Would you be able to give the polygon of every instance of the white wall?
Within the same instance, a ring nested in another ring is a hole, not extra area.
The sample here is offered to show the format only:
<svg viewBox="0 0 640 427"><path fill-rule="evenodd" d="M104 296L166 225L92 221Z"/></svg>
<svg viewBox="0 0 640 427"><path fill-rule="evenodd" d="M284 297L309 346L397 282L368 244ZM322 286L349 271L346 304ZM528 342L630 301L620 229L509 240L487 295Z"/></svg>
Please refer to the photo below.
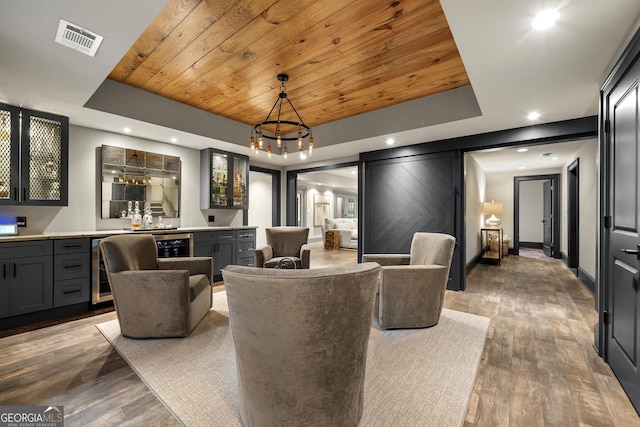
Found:
<svg viewBox="0 0 640 427"><path fill-rule="evenodd" d="M520 203L519 209L520 217L519 228L520 242L526 242L543 243L543 225L542 221L544 217L543 207L544 185L544 180L520 181L519 203Z"/></svg>
<svg viewBox="0 0 640 427"><path fill-rule="evenodd" d="M251 171L249 178L249 198L248 223L259 228L256 231L256 248L262 247L266 244L265 227L272 227L272 175L267 173L257 172Z"/></svg>
<svg viewBox="0 0 640 427"><path fill-rule="evenodd" d="M568 215L567 188L567 168L575 159L579 159L579 245L578 249L579 257L579 267L593 278L596 278L597 269L598 221L599 149L596 138L585 142L571 159L562 167L561 180L562 201L561 206L561 252L567 256L568 250Z"/></svg>
<svg viewBox="0 0 640 427"><path fill-rule="evenodd" d="M21 235L48 233L90 231L97 230L120 229L129 226L128 219L101 219L99 207L100 192L99 181L98 149L102 144L136 149L177 156L181 157L181 187L180 218L172 220L174 226L184 227L242 225L242 211L233 209L201 210L199 197L200 179L200 152L190 148L83 127L71 125L69 132L69 195L68 206L64 207L3 206L1 214L4 217L27 216L27 227L19 230ZM207 223L207 215L215 215L215 223Z"/></svg>
<svg viewBox="0 0 640 427"><path fill-rule="evenodd" d="M465 154L465 170L464 174L465 180L465 230L466 250L465 254L466 258L465 264L468 265L481 252L480 235L480 230L483 226L483 221L481 207L481 203L483 202L486 188L486 174L472 156Z"/></svg>

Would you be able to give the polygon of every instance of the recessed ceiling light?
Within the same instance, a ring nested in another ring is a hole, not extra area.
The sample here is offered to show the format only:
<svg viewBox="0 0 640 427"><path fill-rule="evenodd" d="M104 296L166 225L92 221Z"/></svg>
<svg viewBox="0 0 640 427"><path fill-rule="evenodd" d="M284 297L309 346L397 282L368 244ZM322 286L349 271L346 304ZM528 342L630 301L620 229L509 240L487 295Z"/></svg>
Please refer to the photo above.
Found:
<svg viewBox="0 0 640 427"><path fill-rule="evenodd" d="M126 127L122 130L126 133L130 133L131 131L132 130L128 127Z"/></svg>
<svg viewBox="0 0 640 427"><path fill-rule="evenodd" d="M179 140L175 137L172 137L170 140L171 143L177 143L178 141Z"/></svg>
<svg viewBox="0 0 640 427"><path fill-rule="evenodd" d="M358 173L357 172L356 170L352 170L351 173L352 174L354 175Z"/></svg>
<svg viewBox="0 0 640 427"><path fill-rule="evenodd" d="M541 30L547 29L553 25L555 21L559 18L559 14L557 10L550 9L539 12L534 19L531 24L534 29Z"/></svg>
<svg viewBox="0 0 640 427"><path fill-rule="evenodd" d="M540 113L533 111L534 112L530 112L527 116L527 119L530 120L535 120L539 119L540 115Z"/></svg>
<svg viewBox="0 0 640 427"><path fill-rule="evenodd" d="M393 138L389 138L386 140L386 144L389 145L393 145L395 144L395 140Z"/></svg>
<svg viewBox="0 0 640 427"><path fill-rule="evenodd" d="M526 169L526 167L524 166L519 166L518 169L521 170Z"/></svg>
<svg viewBox="0 0 640 427"><path fill-rule="evenodd" d="M527 152L528 150L528 148L521 148L516 150L518 151L516 152Z"/></svg>
<svg viewBox="0 0 640 427"><path fill-rule="evenodd" d="M553 157L552 160L559 160L559 157Z"/></svg>

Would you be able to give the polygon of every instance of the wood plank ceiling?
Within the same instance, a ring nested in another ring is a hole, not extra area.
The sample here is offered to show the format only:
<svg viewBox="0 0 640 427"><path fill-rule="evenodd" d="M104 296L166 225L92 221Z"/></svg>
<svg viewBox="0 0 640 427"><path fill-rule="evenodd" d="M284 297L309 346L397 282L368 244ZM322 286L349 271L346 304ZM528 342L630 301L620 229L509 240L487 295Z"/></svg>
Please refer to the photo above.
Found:
<svg viewBox="0 0 640 427"><path fill-rule="evenodd" d="M305 124L312 127L471 84L438 0L345 0L171 0L111 72L109 78L251 126L264 120L278 96L280 84L276 77L280 72L290 75L285 90ZM283 109L282 119L297 121L293 112Z"/></svg>

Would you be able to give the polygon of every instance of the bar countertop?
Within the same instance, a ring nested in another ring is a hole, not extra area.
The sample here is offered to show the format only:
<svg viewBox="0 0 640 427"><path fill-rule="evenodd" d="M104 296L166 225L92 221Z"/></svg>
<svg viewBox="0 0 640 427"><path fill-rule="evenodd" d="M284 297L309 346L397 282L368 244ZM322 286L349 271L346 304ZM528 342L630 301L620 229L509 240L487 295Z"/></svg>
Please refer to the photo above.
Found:
<svg viewBox="0 0 640 427"><path fill-rule="evenodd" d="M26 235L0 236L0 242L28 241L50 239L88 238L99 238L117 234L136 233L167 234L177 234L199 232L229 230L256 229L258 226L225 226L209 227L206 226L202 227L193 227L163 228L147 229L136 231L128 229L124 229L89 231L65 232L61 232L38 234Z"/></svg>

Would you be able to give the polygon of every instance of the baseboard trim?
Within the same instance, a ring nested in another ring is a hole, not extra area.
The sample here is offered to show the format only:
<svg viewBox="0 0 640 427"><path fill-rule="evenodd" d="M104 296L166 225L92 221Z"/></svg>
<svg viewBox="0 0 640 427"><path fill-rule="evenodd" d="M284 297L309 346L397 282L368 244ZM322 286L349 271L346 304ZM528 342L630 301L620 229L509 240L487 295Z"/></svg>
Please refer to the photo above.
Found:
<svg viewBox="0 0 640 427"><path fill-rule="evenodd" d="M522 248L543 249L543 243L539 242L530 242L520 241L518 245Z"/></svg>
<svg viewBox="0 0 640 427"><path fill-rule="evenodd" d="M595 297L596 293L596 286L595 279L582 269L583 268L578 267L577 272L577 276L594 297Z"/></svg>
<svg viewBox="0 0 640 427"><path fill-rule="evenodd" d="M481 257L481 253L478 253L466 266L466 270L465 275L468 275L474 267L480 263Z"/></svg>

